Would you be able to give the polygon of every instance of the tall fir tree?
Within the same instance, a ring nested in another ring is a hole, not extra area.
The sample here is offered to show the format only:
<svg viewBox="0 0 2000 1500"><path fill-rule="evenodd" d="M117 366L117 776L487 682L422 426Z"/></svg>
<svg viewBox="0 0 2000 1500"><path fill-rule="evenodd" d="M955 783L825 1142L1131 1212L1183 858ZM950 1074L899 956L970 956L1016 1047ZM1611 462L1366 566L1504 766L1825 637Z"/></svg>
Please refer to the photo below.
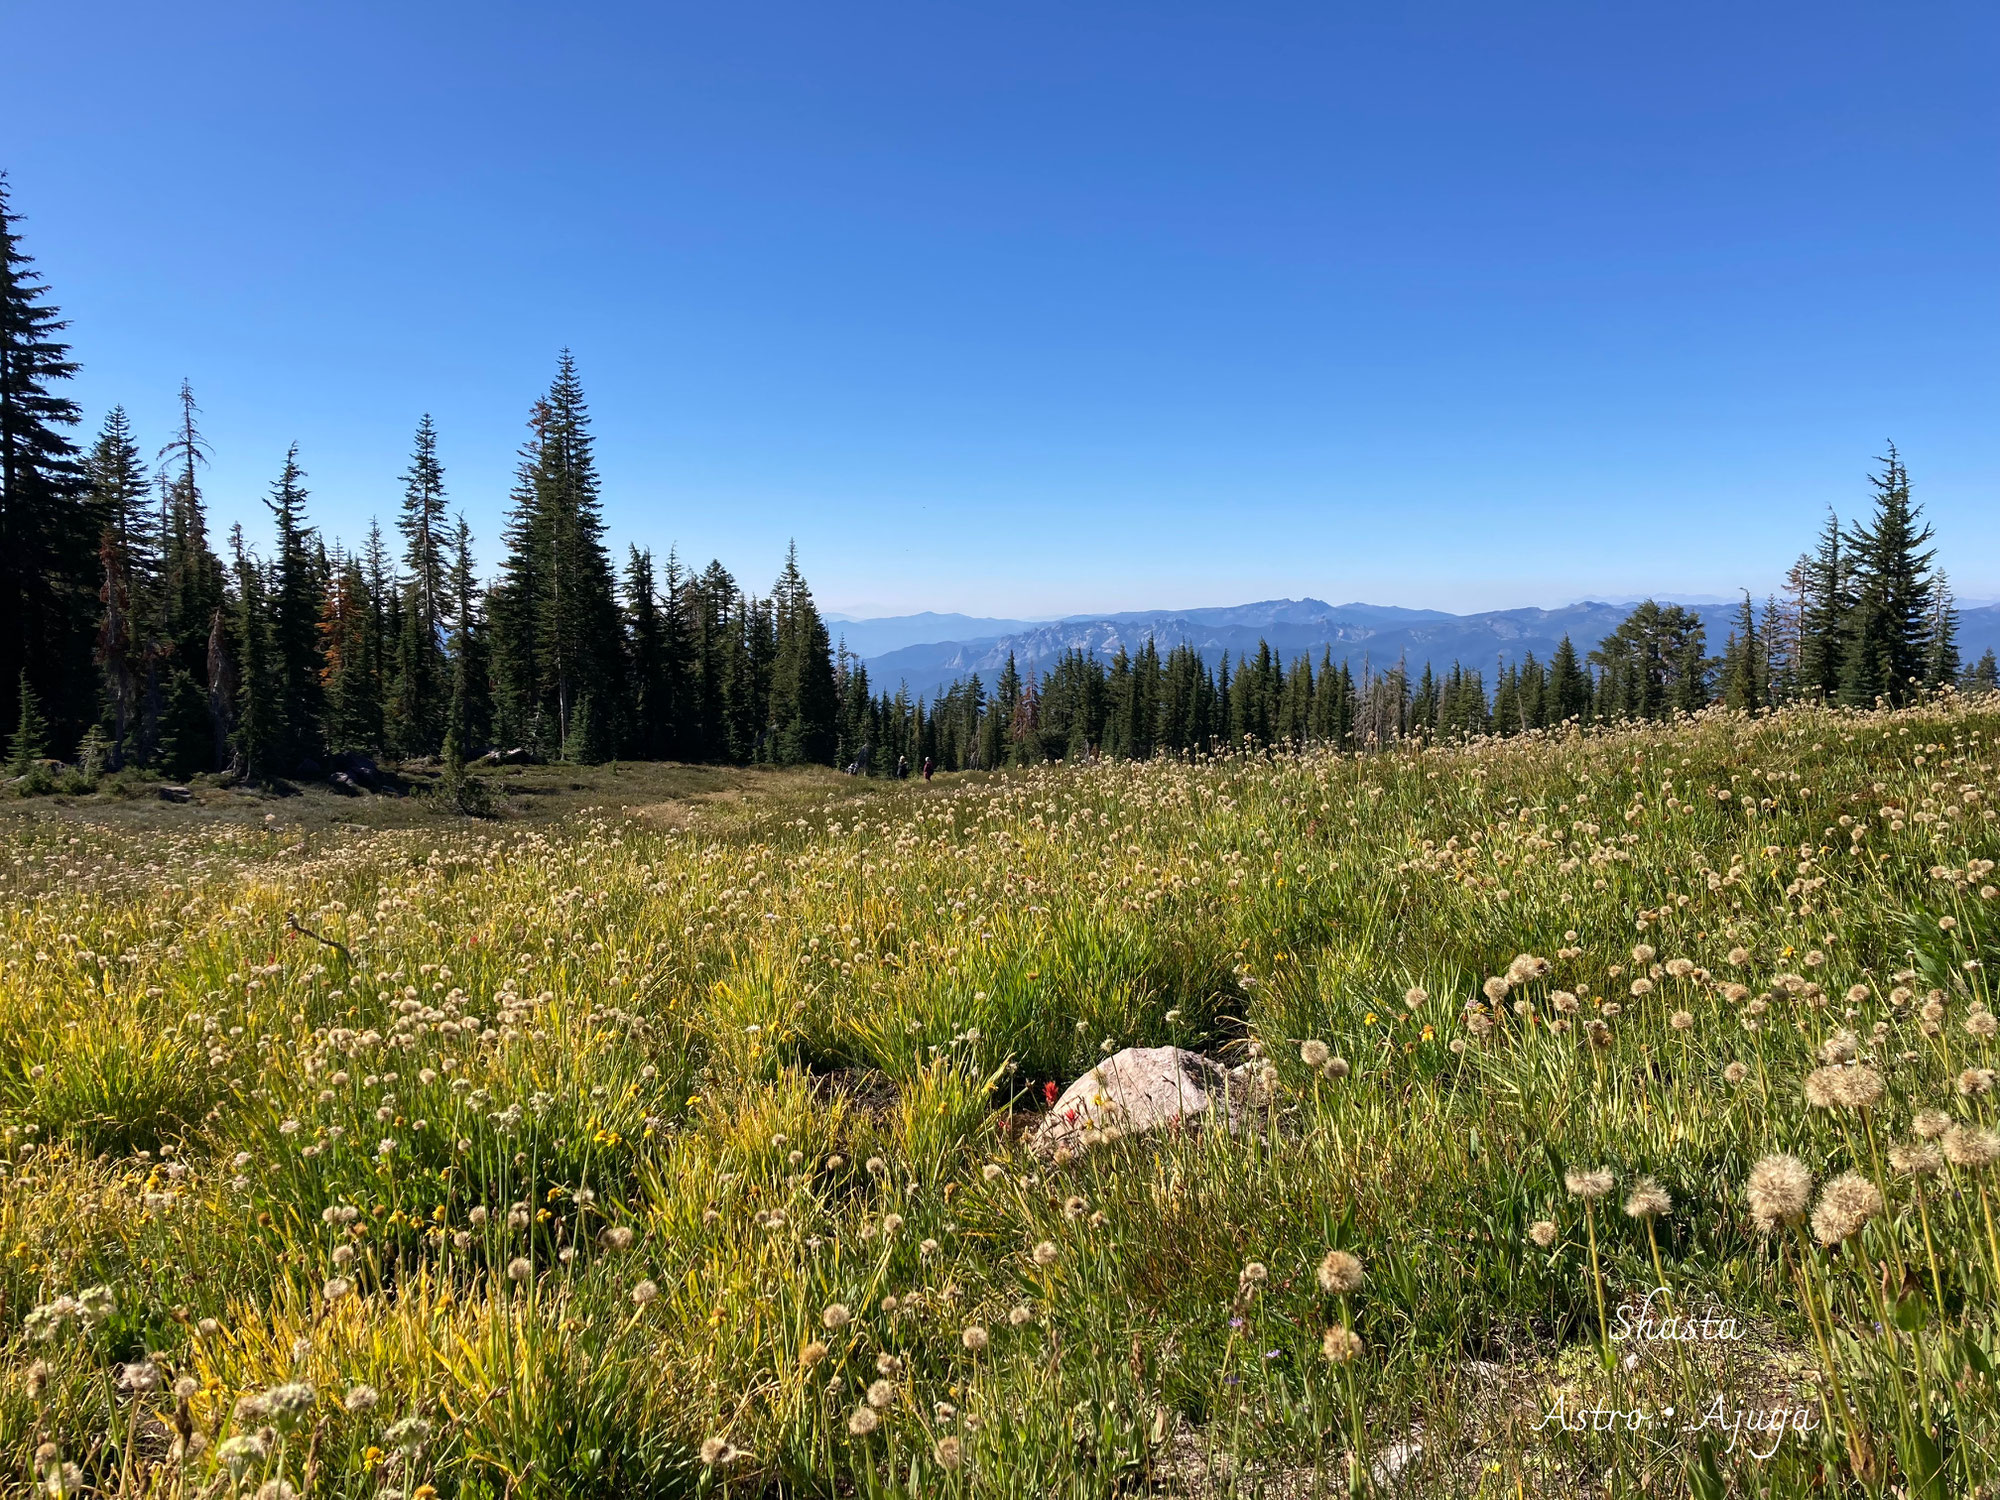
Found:
<svg viewBox="0 0 2000 1500"><path fill-rule="evenodd" d="M774 638L770 700L770 720L774 760L781 764L832 764L838 740L839 697L832 670L829 636L797 563L796 544L791 545L773 592Z"/></svg>
<svg viewBox="0 0 2000 1500"><path fill-rule="evenodd" d="M1814 551L1801 556L1793 571L1798 639L1795 674L1797 694L1804 699L1832 702L1841 691L1849 612L1849 561L1844 548L1844 534L1837 516L1830 512Z"/></svg>
<svg viewBox="0 0 2000 1500"><path fill-rule="evenodd" d="M399 525L404 541L405 587L395 659L391 738L401 754L428 755L437 753L444 735L449 691L445 641L450 625L448 579L452 530L445 506L444 474L437 456L435 426L427 413L417 428L411 464L403 476L405 490Z"/></svg>
<svg viewBox="0 0 2000 1500"><path fill-rule="evenodd" d="M159 557L146 468L122 406L112 408L86 461L90 503L99 520L100 604L95 656L101 672L105 717L110 724L109 769L118 770L132 751L143 761L158 714L158 642L154 635L159 577Z"/></svg>
<svg viewBox="0 0 2000 1500"><path fill-rule="evenodd" d="M462 513L457 519L451 538L451 562L448 577L451 630L449 658L450 694L447 716L447 737L460 761L491 740L492 708L489 683L489 667L480 612L480 593L473 562L471 529Z"/></svg>
<svg viewBox="0 0 2000 1500"><path fill-rule="evenodd" d="M1550 722L1559 724L1573 719L1582 724L1590 721L1592 707L1592 681L1579 659L1570 637L1565 633L1551 658L1549 691L1550 703Z"/></svg>
<svg viewBox="0 0 2000 1500"><path fill-rule="evenodd" d="M296 444L288 450L281 472L265 502L276 523L276 544L269 577L269 634L278 700L271 752L277 759L263 766L266 773L291 774L324 752L324 657L320 627L324 581L323 557L305 513L304 470L298 465Z"/></svg>
<svg viewBox="0 0 2000 1500"><path fill-rule="evenodd" d="M1739 608L1734 627L1728 639L1720 666L1721 698L1727 707L1754 714L1769 707L1768 666L1765 656L1765 642L1757 627L1755 610L1750 595L1745 591Z"/></svg>
<svg viewBox="0 0 2000 1500"><path fill-rule="evenodd" d="M612 573L602 539L601 499L587 408L572 356L565 349L549 392L535 407L505 539L508 553L493 602L497 670L502 674L504 707L510 723L520 723L548 749L575 759L601 758L612 746L623 675Z"/></svg>
<svg viewBox="0 0 2000 1500"><path fill-rule="evenodd" d="M265 575L237 526L231 533L234 576L230 649L236 668L235 717L233 747L236 768L251 780L266 781L282 774L287 732L285 688L274 636ZM224 674L214 674L212 685Z"/></svg>
<svg viewBox="0 0 2000 1500"><path fill-rule="evenodd" d="M189 383L184 379L178 393L180 420L172 439L161 449L157 459L161 481L166 487L163 522L164 573L160 628L172 659L206 686L208 646L216 615L225 602L225 568L209 541L205 502L199 483L199 469L209 462L209 450L196 421L198 412Z"/></svg>
<svg viewBox="0 0 2000 1500"><path fill-rule="evenodd" d="M336 551L324 603L321 623L322 649L325 662L325 735L328 748L335 753L371 753L380 746L383 726L382 703L372 668L372 603L361 557Z"/></svg>
<svg viewBox="0 0 2000 1500"><path fill-rule="evenodd" d="M636 758L659 760L670 756L674 711L669 684L669 664L667 656L667 617L660 605L658 586L651 552L630 546L624 578L624 606L628 694L628 753Z"/></svg>
<svg viewBox="0 0 2000 1500"><path fill-rule="evenodd" d="M1945 573L1939 569L1933 581L1933 601L1926 634L1926 659L1924 685L1929 691L1937 691L1957 684L1961 671L1961 660L1958 642L1959 621L1957 605Z"/></svg>
<svg viewBox="0 0 2000 1500"><path fill-rule="evenodd" d="M1879 698L1897 707L1915 699L1925 681L1934 601L1930 567L1935 551L1924 549L1932 534L1912 499L1908 475L1892 443L1878 473L1869 475L1876 507L1870 522L1849 533L1848 546L1853 576L1852 601L1843 641L1840 699L1851 706L1872 706Z"/></svg>
<svg viewBox="0 0 2000 1500"><path fill-rule="evenodd" d="M96 692L91 663L99 579L99 534L76 449L65 432L81 419L77 404L61 390L78 368L60 335L68 327L23 248L5 174L0 172L0 724L14 720L21 680L32 684L57 744L71 744L96 713Z"/></svg>
<svg viewBox="0 0 2000 1500"><path fill-rule="evenodd" d="M40 707L39 696L24 669L18 676L16 686L16 710L14 727L7 744L6 768L9 775L18 777L29 773L37 762L49 754L49 727Z"/></svg>

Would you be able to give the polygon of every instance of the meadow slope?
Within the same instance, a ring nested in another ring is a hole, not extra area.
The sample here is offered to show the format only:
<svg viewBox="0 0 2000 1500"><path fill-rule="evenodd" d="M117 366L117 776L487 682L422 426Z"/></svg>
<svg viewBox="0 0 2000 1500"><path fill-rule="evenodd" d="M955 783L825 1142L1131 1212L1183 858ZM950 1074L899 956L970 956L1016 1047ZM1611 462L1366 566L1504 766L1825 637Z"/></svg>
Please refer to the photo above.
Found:
<svg viewBox="0 0 2000 1500"><path fill-rule="evenodd" d="M1052 768L910 786L797 779L681 817L598 810L551 823L320 829L191 820L152 828L46 816L7 829L0 1009L0 1463L8 1484L148 1495L1203 1494L1968 1494L1998 1469L1993 998L2000 706L1990 701L1871 715L1809 711L1393 752ZM1172 1042L1263 1073L1271 1090L1257 1133L1189 1132L1042 1161L1022 1141L1044 1099L1115 1048ZM1654 1288L1656 1316L1716 1312L1741 1338L1619 1340L1619 1309ZM1786 1413L1776 1434L1726 1424L1740 1410Z"/></svg>

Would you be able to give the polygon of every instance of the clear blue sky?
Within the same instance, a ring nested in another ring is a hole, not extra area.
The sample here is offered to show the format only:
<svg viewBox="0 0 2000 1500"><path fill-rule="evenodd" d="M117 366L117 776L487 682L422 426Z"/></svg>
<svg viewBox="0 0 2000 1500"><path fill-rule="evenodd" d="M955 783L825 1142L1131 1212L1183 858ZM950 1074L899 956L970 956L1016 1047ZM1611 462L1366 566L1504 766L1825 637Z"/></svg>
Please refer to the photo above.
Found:
<svg viewBox="0 0 2000 1500"><path fill-rule="evenodd" d="M214 513L269 530L257 498L296 438L323 526L350 539L395 508L412 427L433 412L451 487L490 563L523 417L567 344L593 398L611 534L769 581L791 536L827 608L1024 614L1226 603L1287 594L1464 609L1773 584L1831 504L1851 512L1886 437L1900 443L1963 596L2000 595L2000 10L1990 4L1209 5L103 4L74 0L0 10L1 151L28 241L71 319L91 421L121 401L157 446L188 375L215 448Z"/></svg>

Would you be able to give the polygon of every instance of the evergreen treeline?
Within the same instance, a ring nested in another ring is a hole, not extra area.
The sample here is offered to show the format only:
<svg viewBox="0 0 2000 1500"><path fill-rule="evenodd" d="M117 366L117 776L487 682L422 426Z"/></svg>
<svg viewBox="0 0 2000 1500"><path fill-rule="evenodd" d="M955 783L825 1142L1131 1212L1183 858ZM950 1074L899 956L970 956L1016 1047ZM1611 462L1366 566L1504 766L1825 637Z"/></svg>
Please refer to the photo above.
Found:
<svg viewBox="0 0 2000 1500"><path fill-rule="evenodd" d="M113 408L86 450L72 439L82 414L62 388L75 371L61 317L23 250L0 173L0 723L13 725L8 761L18 776L55 753L92 772L138 764L176 777L225 770L256 779L317 773L340 756L440 757L449 768L490 747L588 763L614 757L839 765L877 776L932 763L944 769L1323 742L1360 751L1412 736L1443 738L1690 712L1718 699L1752 712L1795 699L1898 704L1963 677L1995 686L1993 654L1962 675L1952 599L1894 449L1874 478L1874 514L1863 527L1828 526L1760 615L1746 595L1720 656L1709 656L1703 620L1679 606L1643 603L1584 660L1566 638L1545 665L1531 656L1500 669L1490 692L1481 672L1456 664L1444 675L1279 657L1267 646L1211 668L1191 647L1067 655L1039 675L1007 664L990 688L976 676L931 701L872 691L865 667L833 646L793 554L765 598L748 594L718 561L697 572L634 547L617 563L606 543L589 414L575 364L565 351L522 444L497 578L481 586L464 517L454 515L430 417L417 426L393 539L374 525L357 551L328 540L309 520L307 476L296 449L285 455L264 502L271 518L261 546L234 527L220 555L211 543L202 475L210 459L193 393L184 382L172 438L148 460L123 409Z"/></svg>
<svg viewBox="0 0 2000 1500"><path fill-rule="evenodd" d="M0 696L17 771L44 756L70 754L93 771L139 764L177 776L224 769L255 778L315 774L340 755L462 758L492 746L581 761L627 756L733 761L831 762L840 706L829 638L793 555L765 599L748 595L718 561L697 574L633 548L618 571L606 545L588 409L574 363L565 351L549 390L534 406L518 466L498 579L481 587L464 518L452 514L431 418L417 426L393 540L375 526L357 552L325 538L309 519L307 477L296 448L286 454L265 500L271 523L261 546L235 527L218 556L210 537L201 475L209 460L192 391L183 384L174 436L149 462L123 409L113 409L86 452L70 438L81 414L60 389L77 368L60 336L65 325L25 256L0 175Z"/></svg>
<svg viewBox="0 0 2000 1500"><path fill-rule="evenodd" d="M1062 759L1180 754L1213 746L1331 744L1358 752L1413 737L1444 739L1688 714L1718 702L1753 713L1796 702L1899 706L1948 686L2000 688L1994 654L1963 667L1956 645L1957 616L1947 580L1934 559L1901 459L1892 447L1872 480L1875 510L1866 524L1849 529L1831 517L1815 548L1794 565L1786 593L1757 609L1747 594L1734 612L1722 652L1711 656L1703 618L1683 606L1645 601L1583 659L1566 636L1545 664L1531 654L1498 669L1490 689L1481 671L1455 663L1447 673L1354 670L1323 651L1317 667L1303 655L1286 664L1267 645L1211 670L1191 647L1179 645L1162 658L1152 642L1107 662L1070 652L1035 682L1010 659L989 696L979 677L956 684L929 707L900 693L870 697L865 669L842 658L842 762L875 775L929 760L946 770Z"/></svg>

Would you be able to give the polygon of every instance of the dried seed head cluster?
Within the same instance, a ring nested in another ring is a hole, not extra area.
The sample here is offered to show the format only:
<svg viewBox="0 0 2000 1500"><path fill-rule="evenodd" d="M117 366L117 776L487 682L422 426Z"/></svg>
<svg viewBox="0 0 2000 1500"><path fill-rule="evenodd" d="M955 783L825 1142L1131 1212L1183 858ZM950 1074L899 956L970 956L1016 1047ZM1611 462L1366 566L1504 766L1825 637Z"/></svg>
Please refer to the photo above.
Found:
<svg viewBox="0 0 2000 1500"><path fill-rule="evenodd" d="M1672 1197L1654 1178L1648 1176L1638 1179L1624 1204L1625 1213L1634 1220L1649 1221L1669 1213L1672 1206Z"/></svg>
<svg viewBox="0 0 2000 1500"><path fill-rule="evenodd" d="M1342 1250L1332 1250L1325 1256L1318 1267L1317 1280L1321 1290L1330 1295L1345 1295L1359 1291L1364 1281L1363 1266L1359 1259L1350 1253Z"/></svg>
<svg viewBox="0 0 2000 1500"><path fill-rule="evenodd" d="M1566 1171L1564 1180L1567 1191L1573 1195L1586 1200L1592 1200L1604 1197L1612 1191L1615 1184L1613 1175L1607 1168Z"/></svg>
<svg viewBox="0 0 2000 1500"><path fill-rule="evenodd" d="M1811 1224L1814 1235L1820 1244L1829 1248L1841 1244L1861 1231L1864 1226L1883 1211L1883 1198L1874 1183L1858 1172L1847 1171L1826 1184L1812 1213Z"/></svg>
<svg viewBox="0 0 2000 1500"><path fill-rule="evenodd" d="M1811 1202L1812 1180L1810 1172L1798 1158L1785 1154L1766 1155L1753 1165L1748 1177L1746 1191L1752 1218L1759 1228L1769 1232L1782 1226L1802 1224Z"/></svg>

